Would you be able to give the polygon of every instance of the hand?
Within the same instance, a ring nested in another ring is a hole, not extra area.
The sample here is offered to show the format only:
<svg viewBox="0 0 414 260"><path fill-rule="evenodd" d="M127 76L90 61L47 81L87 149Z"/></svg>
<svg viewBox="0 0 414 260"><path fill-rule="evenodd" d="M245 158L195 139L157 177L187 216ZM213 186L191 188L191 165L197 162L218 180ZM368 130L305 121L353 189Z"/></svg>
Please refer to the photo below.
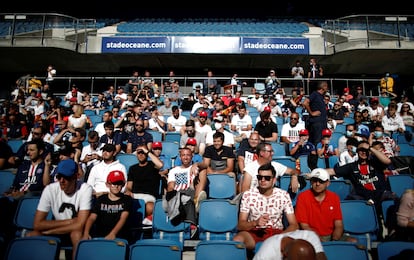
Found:
<svg viewBox="0 0 414 260"><path fill-rule="evenodd" d="M173 190L166 193L166 200L169 201L177 194L177 191L175 190Z"/></svg>

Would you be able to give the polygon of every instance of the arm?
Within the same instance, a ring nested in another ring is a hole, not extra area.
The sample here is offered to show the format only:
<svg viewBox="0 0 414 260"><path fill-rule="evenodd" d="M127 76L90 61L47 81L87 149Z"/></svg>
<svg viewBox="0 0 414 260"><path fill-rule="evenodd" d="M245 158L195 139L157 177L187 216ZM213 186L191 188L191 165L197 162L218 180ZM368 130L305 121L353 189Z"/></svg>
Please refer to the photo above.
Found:
<svg viewBox="0 0 414 260"><path fill-rule="evenodd" d="M51 162L52 162L51 158L51 154L50 153L46 156L45 161L45 166L42 178L43 184L44 187L50 183L50 174Z"/></svg>
<svg viewBox="0 0 414 260"><path fill-rule="evenodd" d="M332 235L332 240L336 241L340 239L342 237L344 230L343 221L341 220L335 220L334 223L334 229Z"/></svg>
<svg viewBox="0 0 414 260"><path fill-rule="evenodd" d="M129 211L123 211L121 214L120 218L114 227L111 231L110 233L105 236L105 239L109 239L112 240L116 238L116 236L118 233L120 231L127 221L129 216Z"/></svg>
<svg viewBox="0 0 414 260"><path fill-rule="evenodd" d="M287 214L285 215L289 224L287 228L286 227L282 233L284 233L297 230L298 228L299 230L299 225L297 221L294 213L290 214Z"/></svg>
<svg viewBox="0 0 414 260"><path fill-rule="evenodd" d="M244 170L243 175L241 188L241 192L242 192L246 191L250 189L251 182L252 180L252 176L248 173L245 171Z"/></svg>
<svg viewBox="0 0 414 260"><path fill-rule="evenodd" d="M269 217L267 216L260 216L258 220L252 221L249 222L248 219L249 213L241 212L239 214L238 225L238 227L237 225L239 231L248 231L253 229L257 227L266 225L267 221Z"/></svg>
<svg viewBox="0 0 414 260"><path fill-rule="evenodd" d="M125 193L124 191L125 195L131 196L131 198L133 194L132 192L133 182L131 181L127 181L126 188Z"/></svg>
<svg viewBox="0 0 414 260"><path fill-rule="evenodd" d="M126 153L131 154L133 153L132 148L132 143L128 142L127 145L126 149Z"/></svg>
<svg viewBox="0 0 414 260"><path fill-rule="evenodd" d="M386 156L383 152L376 149L372 147L369 148L373 155L384 164L388 165L392 163L391 159Z"/></svg>
<svg viewBox="0 0 414 260"><path fill-rule="evenodd" d="M91 229L96 220L97 216L97 214L95 213L91 213L88 218L85 224L85 226L82 239L88 240L86 239L91 239L90 232Z"/></svg>
<svg viewBox="0 0 414 260"><path fill-rule="evenodd" d="M83 210L79 211L78 216L74 218L70 219L62 220L47 220L46 218L49 212L45 212L37 210L35 214L34 221L34 232L37 232L39 234L49 235L56 234L63 234L71 232L77 230L82 230L87 219L89 215L90 210Z"/></svg>

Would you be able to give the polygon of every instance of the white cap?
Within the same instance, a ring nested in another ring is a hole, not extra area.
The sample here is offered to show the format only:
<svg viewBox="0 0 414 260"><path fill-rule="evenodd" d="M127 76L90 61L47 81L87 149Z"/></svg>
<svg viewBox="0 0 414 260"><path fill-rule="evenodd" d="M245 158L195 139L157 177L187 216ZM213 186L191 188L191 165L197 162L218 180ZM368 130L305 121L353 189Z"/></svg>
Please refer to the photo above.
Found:
<svg viewBox="0 0 414 260"><path fill-rule="evenodd" d="M310 173L309 178L315 178L319 179L323 181L326 181L330 179L330 175L329 174L325 169L321 168L316 168Z"/></svg>

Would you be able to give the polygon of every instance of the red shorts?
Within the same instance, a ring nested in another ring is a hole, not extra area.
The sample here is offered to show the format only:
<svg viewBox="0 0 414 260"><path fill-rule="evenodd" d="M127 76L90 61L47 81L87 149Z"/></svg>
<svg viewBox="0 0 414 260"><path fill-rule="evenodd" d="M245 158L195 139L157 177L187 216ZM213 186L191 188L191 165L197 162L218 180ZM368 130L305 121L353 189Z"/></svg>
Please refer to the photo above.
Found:
<svg viewBox="0 0 414 260"><path fill-rule="evenodd" d="M279 234L283 232L283 230L270 228L255 228L249 231L248 231L252 236L256 243L259 242L261 242L270 237L276 234Z"/></svg>

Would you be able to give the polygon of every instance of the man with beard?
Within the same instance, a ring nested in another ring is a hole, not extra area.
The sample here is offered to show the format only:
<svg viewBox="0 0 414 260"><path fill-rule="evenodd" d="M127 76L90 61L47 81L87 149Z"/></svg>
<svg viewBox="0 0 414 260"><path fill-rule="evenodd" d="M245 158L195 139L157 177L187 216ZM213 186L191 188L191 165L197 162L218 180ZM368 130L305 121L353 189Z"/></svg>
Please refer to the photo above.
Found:
<svg viewBox="0 0 414 260"><path fill-rule="evenodd" d="M270 119L271 112L267 109L260 113L260 120L256 125L254 129L254 131L258 133L262 142L276 142L278 139L278 127L276 123L272 121L271 117Z"/></svg>
<svg viewBox="0 0 414 260"><path fill-rule="evenodd" d="M195 147L195 153L198 154L203 155L205 150L205 136L195 130L195 121L192 119L188 119L185 124L185 131L182 136L181 134L180 142L180 146L182 149L186 145L189 138L192 138L196 139L198 146Z"/></svg>
<svg viewBox="0 0 414 260"><path fill-rule="evenodd" d="M146 145L149 151L150 150L152 149L153 138L152 134L145 131L144 124L144 120L138 119L135 123L135 131L131 133L128 139L127 144L126 153L127 153L131 154L136 152L137 147L141 145Z"/></svg>

